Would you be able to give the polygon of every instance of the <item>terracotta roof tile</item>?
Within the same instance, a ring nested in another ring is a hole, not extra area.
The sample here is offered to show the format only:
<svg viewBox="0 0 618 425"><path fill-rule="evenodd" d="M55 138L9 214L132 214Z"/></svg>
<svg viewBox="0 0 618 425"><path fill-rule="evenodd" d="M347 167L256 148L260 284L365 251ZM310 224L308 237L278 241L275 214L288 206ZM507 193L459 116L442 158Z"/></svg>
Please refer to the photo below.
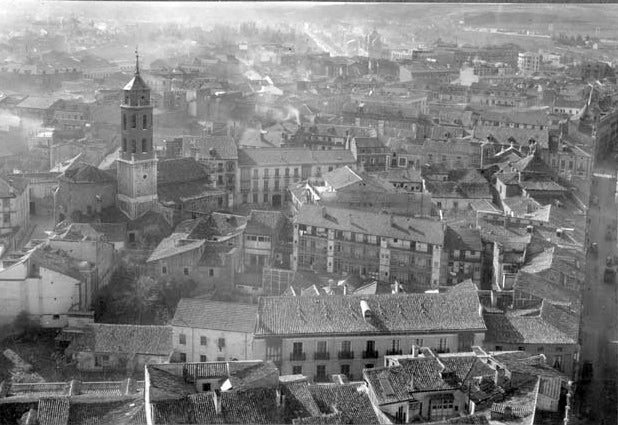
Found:
<svg viewBox="0 0 618 425"><path fill-rule="evenodd" d="M199 163L192 158L175 158L173 159L169 159L159 160L157 164L157 181L158 185L161 185L177 183L183 183L195 181L208 181L208 173L204 166Z"/></svg>
<svg viewBox="0 0 618 425"><path fill-rule="evenodd" d="M108 324L91 324L89 326L94 335L94 344L93 351L101 353L135 353L165 356L169 355L173 351L172 338L172 328L168 326L130 325Z"/></svg>
<svg viewBox="0 0 618 425"><path fill-rule="evenodd" d="M367 212L359 210L330 207L323 207L307 204L302 206L296 219L296 223L344 231L348 231L384 237L388 237L439 245L443 245L444 235L441 224L437 221L426 219L411 218L402 216Z"/></svg>
<svg viewBox="0 0 618 425"><path fill-rule="evenodd" d="M445 331L476 329L481 330L486 328L479 313L480 301L475 291L462 294L388 294L368 296L290 297L262 297L259 302L256 336L281 335L362 333L367 334ZM365 320L360 305L361 300L365 300L373 313L373 318Z"/></svg>
<svg viewBox="0 0 618 425"><path fill-rule="evenodd" d="M39 401L38 412L38 421L40 425L68 425L70 402L68 397L59 397L57 398L44 398Z"/></svg>
<svg viewBox="0 0 618 425"><path fill-rule="evenodd" d="M508 314L486 314L484 316L487 329L485 340L492 343L529 344L576 344L577 340L572 338L539 316L516 316Z"/></svg>
<svg viewBox="0 0 618 425"><path fill-rule="evenodd" d="M221 410L225 419L225 423L236 424L275 424L280 423L276 399L277 395L275 388L255 388L246 390L234 391L230 391L221 393Z"/></svg>
<svg viewBox="0 0 618 425"><path fill-rule="evenodd" d="M74 163L67 169L64 172L59 178L76 183L114 183L116 180L113 175L87 163L80 162L78 163Z"/></svg>
<svg viewBox="0 0 618 425"><path fill-rule="evenodd" d="M236 332L252 333L254 331L257 315L257 305L233 303L221 302L195 298L196 299L183 298L179 302L172 320L170 323L172 326L189 327L203 329L211 329Z"/></svg>
<svg viewBox="0 0 618 425"><path fill-rule="evenodd" d="M305 164L318 165L334 164L347 165L355 164L356 162L351 152L347 150L327 151L319 151L302 148L259 148L255 149L239 149L239 166L275 166L284 167L290 165L301 165Z"/></svg>
<svg viewBox="0 0 618 425"><path fill-rule="evenodd" d="M365 385L349 384L340 385L336 384L327 384L323 385L313 385L309 386L309 390L321 412L324 414L334 413L338 412L342 416L339 423L358 424L375 424L380 422L374 410Z"/></svg>

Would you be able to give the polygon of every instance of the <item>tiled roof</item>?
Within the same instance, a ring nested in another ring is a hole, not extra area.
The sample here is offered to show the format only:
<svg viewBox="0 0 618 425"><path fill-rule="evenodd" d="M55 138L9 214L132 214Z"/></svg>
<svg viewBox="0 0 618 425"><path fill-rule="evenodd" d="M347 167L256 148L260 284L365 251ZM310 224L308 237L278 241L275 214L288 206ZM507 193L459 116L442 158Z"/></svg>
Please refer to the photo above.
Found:
<svg viewBox="0 0 618 425"><path fill-rule="evenodd" d="M445 232L444 249L457 250L482 251L482 243L479 229L467 227L455 227L447 226Z"/></svg>
<svg viewBox="0 0 618 425"><path fill-rule="evenodd" d="M353 141L354 140L358 148L381 148L386 149L386 146L382 143L378 137L354 137Z"/></svg>
<svg viewBox="0 0 618 425"><path fill-rule="evenodd" d="M278 382L279 374L279 370L273 361L250 361L248 362L228 362L227 364L229 379L233 389L235 390L260 387L264 387Z"/></svg>
<svg viewBox="0 0 618 425"><path fill-rule="evenodd" d="M463 183L448 181L430 181L426 181L427 191L431 193L433 197L441 198L446 197L451 198L468 199L472 198L481 199L492 199L492 195L488 182L472 183Z"/></svg>
<svg viewBox="0 0 618 425"><path fill-rule="evenodd" d="M252 210L248 219L245 233L250 234L269 235L275 232L278 232L284 224L285 217L281 211L256 210Z"/></svg>
<svg viewBox="0 0 618 425"><path fill-rule="evenodd" d="M458 140L455 139L446 141L440 140L426 139L423 144L423 151L425 155L432 154L447 153L453 155L458 153L462 155L468 155L475 154L480 156L481 146L480 142L476 141L462 139Z"/></svg>
<svg viewBox="0 0 618 425"><path fill-rule="evenodd" d="M116 181L113 175L102 170L92 165L81 162L77 163L74 163L67 169L63 173L60 178L68 180L75 183L112 183Z"/></svg>
<svg viewBox="0 0 618 425"><path fill-rule="evenodd" d="M576 344L578 340L575 340L547 322L542 317L536 316L517 316L509 314L486 314L484 316L487 327L487 332L485 337L485 341L493 343L526 344Z"/></svg>
<svg viewBox="0 0 618 425"><path fill-rule="evenodd" d="M212 242L206 242L203 246L203 252L202 256L199 261L199 266L214 267L220 267L224 265L226 256L227 256L237 249L236 247L231 247L226 244L228 243Z"/></svg>
<svg viewBox="0 0 618 425"><path fill-rule="evenodd" d="M195 299L183 298L179 302L170 325L175 326L219 330L238 332L250 333L254 332L257 315L257 305L233 303L214 301L203 299Z"/></svg>
<svg viewBox="0 0 618 425"><path fill-rule="evenodd" d="M65 251L52 249L48 246L43 246L34 250L30 255L30 260L40 267L49 269L65 275L82 282L84 276L80 270L82 263L70 257ZM89 269L84 270L88 271Z"/></svg>
<svg viewBox="0 0 618 425"><path fill-rule="evenodd" d="M479 312L480 303L476 293L470 292L463 294L388 294L368 296L290 297L262 297L259 302L256 336L281 335L334 334L353 334L360 333L367 334L429 332L481 329L486 328ZM362 300L366 301L373 314L372 318L364 319L360 304Z"/></svg>
<svg viewBox="0 0 618 425"><path fill-rule="evenodd" d="M553 283L548 280L543 278L538 275L519 271L515 279L514 290L534 296L543 300L546 300L554 303L567 305L579 302L580 296L578 293L567 288Z"/></svg>
<svg viewBox="0 0 618 425"><path fill-rule="evenodd" d="M347 150L325 151L302 148L257 148L255 149L239 149L239 166L278 166L283 167L291 165L321 165L332 164L351 165L356 163L356 162L351 152Z"/></svg>
<svg viewBox="0 0 618 425"><path fill-rule="evenodd" d="M236 424L275 424L280 423L276 399L277 395L275 388L256 388L244 390L221 392L221 410L225 419L225 423Z"/></svg>
<svg viewBox="0 0 618 425"><path fill-rule="evenodd" d="M301 208L299 213L295 220L296 223L344 231L415 241L439 245L443 245L444 235L441 223L427 219L410 218L401 216L368 212L359 210L329 207L322 207L315 205L305 204Z"/></svg>
<svg viewBox="0 0 618 425"><path fill-rule="evenodd" d="M485 140L487 137L492 136L500 143L509 143L509 139L513 138L517 144L524 146L532 139L536 141L541 148L547 148L549 137L547 129L542 130L505 127L485 126L478 124L474 129L474 136L479 139Z"/></svg>
<svg viewBox="0 0 618 425"><path fill-rule="evenodd" d="M536 155L529 155L511 164L514 171L518 171L524 173L538 173L552 175L554 174L553 170L547 164L543 159Z"/></svg>
<svg viewBox="0 0 618 425"><path fill-rule="evenodd" d="M491 110L485 110L480 113L482 119L490 121L525 124L541 125L546 126L548 121L547 110L524 110L512 108L513 109L506 112Z"/></svg>
<svg viewBox="0 0 618 425"><path fill-rule="evenodd" d="M38 423L41 425L68 425L69 416L70 402L68 397L59 397L57 398L43 398L39 401L38 410Z"/></svg>
<svg viewBox="0 0 618 425"><path fill-rule="evenodd" d="M215 394L211 392L199 394L192 394L179 399L157 400L152 403L152 413L154 418L153 423L158 425L193 424L219 424L224 423L223 418L217 414L215 404Z"/></svg>
<svg viewBox="0 0 618 425"><path fill-rule="evenodd" d="M513 352L495 352L491 353L493 358L499 362L504 364L510 372L525 374L532 376L559 378L564 381L568 380L567 376L550 366L546 365L546 359L544 355L538 355L534 356L522 351L517 351Z"/></svg>
<svg viewBox="0 0 618 425"><path fill-rule="evenodd" d="M544 206L532 198L526 197L510 197L502 200L503 204L507 206L512 213L517 217L522 217L545 221L545 222L549 221L551 205L546 205Z"/></svg>
<svg viewBox="0 0 618 425"><path fill-rule="evenodd" d="M309 385L306 378L289 382L283 382L282 388L282 392L286 397L285 416L287 419L291 419L301 417L301 418L309 416L313 417L320 416L321 412L309 389Z"/></svg>
<svg viewBox="0 0 618 425"><path fill-rule="evenodd" d="M117 242L126 240L127 228L126 223L90 223L91 227L98 232L104 234L108 242Z"/></svg>
<svg viewBox="0 0 618 425"><path fill-rule="evenodd" d="M176 227L176 232L181 232L185 229L189 239L200 239L213 240L222 237L228 236L236 233L244 227L247 223L247 218L243 216L213 212L207 216L181 223Z"/></svg>
<svg viewBox="0 0 618 425"><path fill-rule="evenodd" d="M164 204L171 203L179 203L187 200L206 197L209 196L221 196L225 195L225 191L221 190L217 190L209 187L207 179L197 180L166 184L159 184L157 188L157 193L159 201Z"/></svg>
<svg viewBox="0 0 618 425"><path fill-rule="evenodd" d="M374 410L365 385L349 384L340 385L336 384L327 384L325 385L313 385L309 386L309 390L318 407L323 414L333 413L334 408L342 415L339 423L356 424L376 424L380 422Z"/></svg>
<svg viewBox="0 0 618 425"><path fill-rule="evenodd" d="M167 326L131 325L108 324L91 324L89 326L94 335L94 344L93 351L100 353L134 353L167 356L172 352L172 328Z"/></svg>
<svg viewBox="0 0 618 425"><path fill-rule="evenodd" d="M579 333L579 315L577 311L567 307L553 304L547 301L543 301L540 314L541 318L558 329L566 335L574 340L577 340Z"/></svg>
<svg viewBox="0 0 618 425"><path fill-rule="evenodd" d="M176 375L156 365L148 365L148 373L150 381L150 388L151 400L177 400L187 396L188 395L196 393L195 387L193 385L186 383L182 375Z"/></svg>
<svg viewBox="0 0 618 425"><path fill-rule="evenodd" d="M211 158L219 160L236 160L238 157L238 153L236 144L233 138L229 136L206 136L203 138L194 138L190 136L185 136L185 138L189 138L191 144L199 151L200 155L207 158Z"/></svg>
<svg viewBox="0 0 618 425"><path fill-rule="evenodd" d="M540 181L526 180L520 181L520 186L527 191L546 191L557 192L555 191L563 192L567 192L567 189L555 182L550 180Z"/></svg>
<svg viewBox="0 0 618 425"><path fill-rule="evenodd" d="M393 182L413 182L418 183L422 181L422 176L420 170L404 168L393 168L386 171L376 173L377 176L386 180Z"/></svg>
<svg viewBox="0 0 618 425"><path fill-rule="evenodd" d="M192 158L175 158L173 159L169 159L159 160L157 164L157 181L158 185L176 184L180 183L184 184L188 182L199 181L208 181L208 173L204 166L199 163Z"/></svg>
<svg viewBox="0 0 618 425"><path fill-rule="evenodd" d="M187 239L188 235L183 233L174 233L168 237L163 239L151 254L147 261L148 262L152 262L167 258L184 253L200 249L204 245L205 241L203 240L195 240Z"/></svg>
<svg viewBox="0 0 618 425"><path fill-rule="evenodd" d="M45 97L29 96L24 100L18 104L17 103L17 108L32 109L42 109L47 110L59 99L51 97Z"/></svg>
<svg viewBox="0 0 618 425"><path fill-rule="evenodd" d="M322 179L328 184L333 187L334 190L338 190L352 184L362 181L362 177L353 170L348 166L345 166L336 169L330 172L323 174Z"/></svg>

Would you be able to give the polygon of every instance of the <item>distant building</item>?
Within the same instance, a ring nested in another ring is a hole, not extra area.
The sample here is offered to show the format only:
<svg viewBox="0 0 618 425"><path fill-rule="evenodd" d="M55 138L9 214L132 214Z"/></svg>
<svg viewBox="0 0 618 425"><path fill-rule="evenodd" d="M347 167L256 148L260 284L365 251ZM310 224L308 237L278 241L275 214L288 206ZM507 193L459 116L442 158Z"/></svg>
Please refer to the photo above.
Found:
<svg viewBox="0 0 618 425"><path fill-rule="evenodd" d="M441 277L441 283L448 285L452 285L463 281L470 278L479 288L481 283L483 260L483 248L480 231L477 229L466 227L447 226L445 232L444 251L446 271Z"/></svg>
<svg viewBox="0 0 618 425"><path fill-rule="evenodd" d="M539 71L541 63L542 57L539 53L531 52L524 52L518 54L518 70L525 74L532 74Z"/></svg>
<svg viewBox="0 0 618 425"><path fill-rule="evenodd" d="M29 184L27 180L21 177L15 176L9 177L0 177L0 235L9 235L21 229L24 231L28 228L30 221L30 193Z"/></svg>

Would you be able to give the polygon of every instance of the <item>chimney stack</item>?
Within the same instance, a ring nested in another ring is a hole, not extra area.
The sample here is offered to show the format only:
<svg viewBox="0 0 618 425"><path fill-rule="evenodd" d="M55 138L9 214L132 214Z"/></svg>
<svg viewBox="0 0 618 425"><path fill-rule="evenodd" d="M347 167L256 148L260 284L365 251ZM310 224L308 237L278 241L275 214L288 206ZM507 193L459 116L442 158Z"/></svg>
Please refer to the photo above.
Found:
<svg viewBox="0 0 618 425"><path fill-rule="evenodd" d="M215 413L218 415L222 414L221 413L221 394L217 394L216 392L212 392L213 399L215 406Z"/></svg>
<svg viewBox="0 0 618 425"><path fill-rule="evenodd" d="M70 381L69 388L69 395L72 396L79 395L80 393L81 382L77 380L74 379Z"/></svg>

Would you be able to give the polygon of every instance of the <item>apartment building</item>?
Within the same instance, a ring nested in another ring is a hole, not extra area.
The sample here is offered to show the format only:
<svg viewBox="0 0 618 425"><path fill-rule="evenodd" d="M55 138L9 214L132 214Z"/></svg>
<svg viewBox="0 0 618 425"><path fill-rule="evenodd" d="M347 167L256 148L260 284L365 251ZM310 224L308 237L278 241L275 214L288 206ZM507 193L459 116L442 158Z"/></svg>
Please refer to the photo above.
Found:
<svg viewBox="0 0 618 425"><path fill-rule="evenodd" d="M292 183L312 177L320 177L325 173L346 165L352 166L357 162L351 152L346 150L329 151L319 150L311 150L307 148L263 148L261 149L240 149L238 153L238 166L236 180L241 183L236 187L237 192L236 197L242 204L265 205L280 207L284 202L289 200L289 195L286 189Z"/></svg>
<svg viewBox="0 0 618 425"><path fill-rule="evenodd" d="M362 370L384 365L384 356L411 352L414 345L428 346L439 352L451 352L468 351L474 345L482 342L486 328L481 315L481 307L476 290L454 293L432 294L392 294L361 296L293 297L262 297L259 302L254 343L254 357L273 361L278 365L282 375L302 374L316 381L326 381L331 374L343 374L352 380L361 378Z"/></svg>
<svg viewBox="0 0 618 425"><path fill-rule="evenodd" d="M318 272L355 274L393 283L397 281L410 289L417 290L424 290L437 287L439 283L444 231L441 223L431 220L342 208L327 207L307 204L301 207L294 223L294 236L292 266L294 270L312 270Z"/></svg>

